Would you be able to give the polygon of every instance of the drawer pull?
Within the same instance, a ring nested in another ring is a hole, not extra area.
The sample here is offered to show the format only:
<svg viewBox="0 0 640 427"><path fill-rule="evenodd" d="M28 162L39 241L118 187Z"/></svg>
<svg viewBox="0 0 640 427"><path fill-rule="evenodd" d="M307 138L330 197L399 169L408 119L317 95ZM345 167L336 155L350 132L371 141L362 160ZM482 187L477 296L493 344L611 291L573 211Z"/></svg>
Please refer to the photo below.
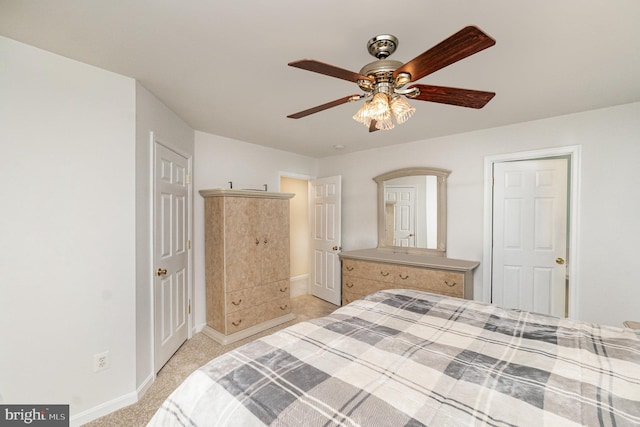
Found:
<svg viewBox="0 0 640 427"><path fill-rule="evenodd" d="M380 274L385 277L387 277L389 274L389 272L386 272L386 273L382 271L380 271Z"/></svg>
<svg viewBox="0 0 640 427"><path fill-rule="evenodd" d="M352 266L347 265L347 266L344 267L348 270L346 271L353 271L354 267Z"/></svg>
<svg viewBox="0 0 640 427"><path fill-rule="evenodd" d="M445 280L444 282L445 284L446 285L450 287L452 287L456 286L456 284L458 283L454 282L451 284L447 283L449 282Z"/></svg>
<svg viewBox="0 0 640 427"><path fill-rule="evenodd" d="M351 288L354 286L353 283L347 282L345 283L346 287Z"/></svg>
<svg viewBox="0 0 640 427"><path fill-rule="evenodd" d="M403 280L404 280L408 279L409 275L408 274L404 276L401 274L399 274L399 277Z"/></svg>
<svg viewBox="0 0 640 427"><path fill-rule="evenodd" d="M288 289L288 287L284 287L286 288L282 288L278 289L281 290L279 291L283 293L287 291Z"/></svg>
<svg viewBox="0 0 640 427"><path fill-rule="evenodd" d="M260 242L258 238L255 239L255 244L258 245L259 245Z"/></svg>
<svg viewBox="0 0 640 427"><path fill-rule="evenodd" d="M232 302L233 305L238 306L242 303L242 299L239 299L237 302L233 301Z"/></svg>
<svg viewBox="0 0 640 427"><path fill-rule="evenodd" d="M264 239L264 244L268 244L268 241L266 237Z"/></svg>
<svg viewBox="0 0 640 427"><path fill-rule="evenodd" d="M241 319L237 322L233 321L232 324L232 325L236 327L240 325L242 321L242 319Z"/></svg>
<svg viewBox="0 0 640 427"><path fill-rule="evenodd" d="M288 308L288 304L286 304L283 306L278 307L282 310L286 310Z"/></svg>

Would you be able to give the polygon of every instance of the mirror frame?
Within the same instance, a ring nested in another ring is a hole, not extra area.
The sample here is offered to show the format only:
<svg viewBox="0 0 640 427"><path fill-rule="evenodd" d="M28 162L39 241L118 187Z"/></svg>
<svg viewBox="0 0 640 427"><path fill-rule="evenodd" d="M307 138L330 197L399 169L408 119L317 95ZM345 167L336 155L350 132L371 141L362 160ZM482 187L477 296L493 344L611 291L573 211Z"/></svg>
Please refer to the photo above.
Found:
<svg viewBox="0 0 640 427"><path fill-rule="evenodd" d="M451 171L445 169L422 167L410 167L391 171L377 176L373 178L378 187L378 200L377 204L378 208L378 248L404 252L405 253L421 253L436 256L446 256L447 207L447 188L446 181ZM437 198L438 203L437 216L437 249L393 246L390 246L385 243L385 207L384 182L391 179L412 176L423 176L426 175L437 176L437 189L438 193Z"/></svg>

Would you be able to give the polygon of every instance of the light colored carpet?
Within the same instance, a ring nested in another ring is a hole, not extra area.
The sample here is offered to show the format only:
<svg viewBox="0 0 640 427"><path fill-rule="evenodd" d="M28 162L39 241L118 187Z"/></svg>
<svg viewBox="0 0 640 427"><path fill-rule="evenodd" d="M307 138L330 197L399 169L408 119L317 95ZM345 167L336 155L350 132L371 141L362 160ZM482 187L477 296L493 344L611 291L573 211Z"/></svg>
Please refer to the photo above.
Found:
<svg viewBox="0 0 640 427"><path fill-rule="evenodd" d="M155 381L139 402L119 410L84 425L94 427L124 426L128 427L145 426L170 393L191 373L212 359L257 338L302 321L324 316L332 312L338 307L318 298L308 295L291 298L292 311L297 317L293 320L238 342L223 346L201 333L196 334L181 347L158 374Z"/></svg>

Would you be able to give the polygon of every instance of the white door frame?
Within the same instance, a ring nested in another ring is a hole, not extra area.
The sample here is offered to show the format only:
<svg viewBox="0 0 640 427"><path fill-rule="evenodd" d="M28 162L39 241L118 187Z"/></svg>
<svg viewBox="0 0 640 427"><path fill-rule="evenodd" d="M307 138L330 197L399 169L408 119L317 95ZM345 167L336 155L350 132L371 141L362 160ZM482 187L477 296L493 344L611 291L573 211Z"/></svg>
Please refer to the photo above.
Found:
<svg viewBox="0 0 640 427"><path fill-rule="evenodd" d="M150 145L149 155L150 169L150 184L149 188L150 194L149 200L150 200L149 210L150 214L149 229L150 233L150 256L151 264L149 270L149 283L151 288L149 304L151 308L150 313L151 335L151 348L150 350L152 371L155 379L157 372L155 364L155 318L154 291L155 293L154 279L156 262L155 255L155 187L155 145L157 144L175 152L188 160L188 197L187 202L189 209L189 213L187 216L187 238L190 243L187 255L188 273L187 277L188 297L190 308L187 313L188 318L187 339L192 338L194 331L194 321L193 310L194 304L193 297L194 293L193 288L193 187L192 179L193 173L193 154L187 152L159 138L151 130L149 139Z"/></svg>
<svg viewBox="0 0 640 427"><path fill-rule="evenodd" d="M567 146L484 157L484 237L483 260L483 275L482 302L491 303L492 263L493 215L493 167L494 163L522 160L531 160L562 156L570 157L569 167L570 185L568 194L569 204L569 237L568 260L569 290L568 318L579 318L578 302L579 290L575 285L579 282L578 273L579 223L581 152L581 145Z"/></svg>

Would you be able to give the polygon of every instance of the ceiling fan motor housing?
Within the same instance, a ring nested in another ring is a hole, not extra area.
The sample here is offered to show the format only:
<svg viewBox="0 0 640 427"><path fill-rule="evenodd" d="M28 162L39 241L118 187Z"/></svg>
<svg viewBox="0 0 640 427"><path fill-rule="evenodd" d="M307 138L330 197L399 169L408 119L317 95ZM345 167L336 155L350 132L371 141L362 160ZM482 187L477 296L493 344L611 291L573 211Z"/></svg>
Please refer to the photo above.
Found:
<svg viewBox="0 0 640 427"><path fill-rule="evenodd" d="M393 84L393 72L398 68L404 64L396 60L381 59L365 65L360 71L360 74L370 77L376 82L372 82L368 80L358 80L358 84L361 89L367 92L369 92L373 90L375 86L381 83L389 83Z"/></svg>
<svg viewBox="0 0 640 427"><path fill-rule="evenodd" d="M382 86L385 87L399 88L405 85L411 80L411 76L407 73L401 73L394 78L393 74L395 70L404 65L403 62L387 59L397 48L399 43L397 37L387 34L382 34L374 37L368 41L367 46L369 53L379 59L366 65L360 70L360 74L365 75L373 79L375 81L363 80L358 80L357 83L362 90L368 93L372 94L377 91L386 91L384 90L376 90Z"/></svg>
<svg viewBox="0 0 640 427"><path fill-rule="evenodd" d="M369 40L367 44L367 49L370 54L378 59L383 59L389 56L394 53L399 43L397 38L395 36L387 34L378 35Z"/></svg>

